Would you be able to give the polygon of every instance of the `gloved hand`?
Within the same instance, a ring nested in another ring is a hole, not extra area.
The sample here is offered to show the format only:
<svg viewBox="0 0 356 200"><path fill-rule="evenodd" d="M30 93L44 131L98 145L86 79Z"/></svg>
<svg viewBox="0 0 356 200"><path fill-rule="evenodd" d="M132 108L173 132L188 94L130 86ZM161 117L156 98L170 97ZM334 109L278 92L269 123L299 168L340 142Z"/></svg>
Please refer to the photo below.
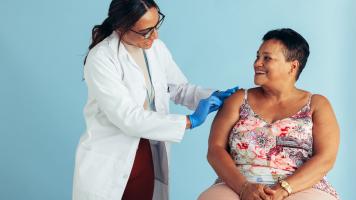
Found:
<svg viewBox="0 0 356 200"><path fill-rule="evenodd" d="M232 88L225 91L217 91L213 92L212 96L215 96L219 98L222 102L228 97L234 93L239 89L238 85L237 87Z"/></svg>
<svg viewBox="0 0 356 200"><path fill-rule="evenodd" d="M194 113L188 116L191 123L191 129L196 127L202 124L206 119L206 118L210 112L215 109L216 110L222 105L222 101L217 97L212 95L206 99L201 99Z"/></svg>

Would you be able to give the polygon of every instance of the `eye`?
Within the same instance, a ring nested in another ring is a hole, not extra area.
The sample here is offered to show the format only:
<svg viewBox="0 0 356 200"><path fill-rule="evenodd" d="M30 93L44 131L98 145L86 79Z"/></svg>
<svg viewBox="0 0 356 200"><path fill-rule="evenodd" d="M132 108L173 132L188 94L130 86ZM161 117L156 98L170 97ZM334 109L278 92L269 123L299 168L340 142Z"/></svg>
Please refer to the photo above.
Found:
<svg viewBox="0 0 356 200"><path fill-rule="evenodd" d="M264 60L267 61L271 60L272 58L268 56L264 56Z"/></svg>
<svg viewBox="0 0 356 200"><path fill-rule="evenodd" d="M148 31L144 31L138 32L143 35L149 34L148 33L152 30L146 30Z"/></svg>
<svg viewBox="0 0 356 200"><path fill-rule="evenodd" d="M144 35L149 33L155 28L153 27L145 29L144 30L138 31L138 33Z"/></svg>

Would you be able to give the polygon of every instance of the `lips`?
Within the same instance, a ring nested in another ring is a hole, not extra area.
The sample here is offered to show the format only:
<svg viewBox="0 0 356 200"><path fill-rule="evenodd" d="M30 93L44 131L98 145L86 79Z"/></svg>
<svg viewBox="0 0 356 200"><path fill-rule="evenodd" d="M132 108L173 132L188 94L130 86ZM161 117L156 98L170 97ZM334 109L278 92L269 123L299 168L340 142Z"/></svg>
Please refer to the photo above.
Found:
<svg viewBox="0 0 356 200"><path fill-rule="evenodd" d="M258 75L262 75L267 73L267 71L259 69L255 69L255 74Z"/></svg>

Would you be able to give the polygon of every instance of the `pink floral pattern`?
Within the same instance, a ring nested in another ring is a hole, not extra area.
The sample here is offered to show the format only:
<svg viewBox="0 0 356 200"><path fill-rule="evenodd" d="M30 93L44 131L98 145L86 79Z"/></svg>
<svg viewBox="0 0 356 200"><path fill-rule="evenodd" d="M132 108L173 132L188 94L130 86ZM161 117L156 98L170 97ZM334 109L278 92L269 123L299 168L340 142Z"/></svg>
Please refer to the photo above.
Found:
<svg viewBox="0 0 356 200"><path fill-rule="evenodd" d="M308 160L312 156L313 142L312 129L313 125L312 118L312 113L310 107L310 103L311 95L307 104L293 116L269 123L255 113L252 109L247 100L247 94L246 89L244 102L240 109L240 118L235 125L230 133L229 140L230 153L236 165L249 181L267 184L275 184L279 178L284 178L290 175ZM335 190L324 177L321 181L313 187L326 192L334 196L339 200L339 197Z"/></svg>

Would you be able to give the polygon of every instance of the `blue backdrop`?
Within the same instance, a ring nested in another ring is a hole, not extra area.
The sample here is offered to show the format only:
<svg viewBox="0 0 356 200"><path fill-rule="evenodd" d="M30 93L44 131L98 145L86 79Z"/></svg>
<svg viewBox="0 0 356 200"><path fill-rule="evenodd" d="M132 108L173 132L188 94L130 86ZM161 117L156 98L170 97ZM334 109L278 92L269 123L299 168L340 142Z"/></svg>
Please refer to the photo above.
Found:
<svg viewBox="0 0 356 200"><path fill-rule="evenodd" d="M75 149L79 138L85 127L82 112L86 99L86 87L82 79L82 64L90 38L91 29L93 25L101 23L106 15L110 0L47 1L43 0L23 1L0 0L0 66L2 71L0 75L0 200L62 200L71 198L72 180ZM212 88L223 89L238 85L244 88L253 87L253 71L252 64L264 33L274 28L289 27L301 33L309 42L311 49L310 58L297 86L315 93L320 93L328 97L334 107L341 129L341 143L337 161L329 176L330 180L345 200L353 200L356 176L353 171L356 167L356 162L352 156L356 154L355 120L353 114L356 113L354 84L355 66L356 27L354 11L356 7L355 1L349 0L302 0L298 1L286 0L261 1L225 0L202 0L188 1L158 0L163 13L167 16L160 32L160 37L170 49L176 61L192 83ZM170 176L171 180L171 200L194 199L213 182L216 176L206 160L207 142L212 115L204 125L192 131L188 131L182 143L173 145ZM178 113L191 113L186 109L172 105L172 111Z"/></svg>

